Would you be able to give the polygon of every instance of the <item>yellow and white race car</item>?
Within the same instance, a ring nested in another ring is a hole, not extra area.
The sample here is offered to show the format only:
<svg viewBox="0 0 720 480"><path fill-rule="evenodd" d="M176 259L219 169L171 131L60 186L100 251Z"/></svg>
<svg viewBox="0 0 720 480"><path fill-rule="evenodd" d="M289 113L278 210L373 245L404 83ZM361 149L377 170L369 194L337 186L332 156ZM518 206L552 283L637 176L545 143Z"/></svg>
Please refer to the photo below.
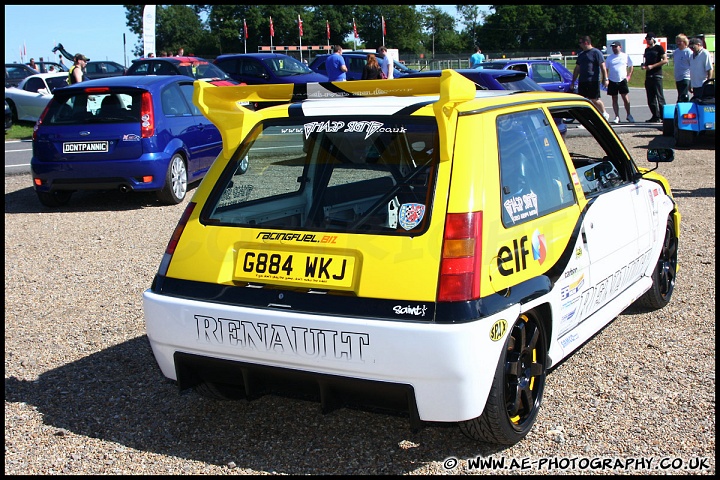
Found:
<svg viewBox="0 0 720 480"><path fill-rule="evenodd" d="M472 81L449 69L441 77L290 85L217 87L196 81L193 101L222 132L223 149L189 203L169 243L151 287L144 294L144 312L150 344L163 374L185 388L218 398L250 398L267 393L307 393L327 410L337 406L364 405L405 410L416 427L426 422L458 422L463 433L479 441L514 445L530 431L540 408L546 373L634 303L656 310L669 303L676 279L680 216L667 181L655 171L638 167L620 140L591 103L575 94L540 92L477 91ZM554 120L572 118L584 127L582 142L562 138ZM656 164L674 159L672 149L651 149L647 158ZM241 105L262 101L287 103L254 112Z"/></svg>

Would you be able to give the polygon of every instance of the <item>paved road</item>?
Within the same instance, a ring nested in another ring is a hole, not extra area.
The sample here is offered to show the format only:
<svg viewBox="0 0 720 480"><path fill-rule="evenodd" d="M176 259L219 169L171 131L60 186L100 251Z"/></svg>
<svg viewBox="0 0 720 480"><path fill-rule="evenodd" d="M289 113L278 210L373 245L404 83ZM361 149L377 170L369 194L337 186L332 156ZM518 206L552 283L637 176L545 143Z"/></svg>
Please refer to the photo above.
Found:
<svg viewBox="0 0 720 480"><path fill-rule="evenodd" d="M32 155L32 141L10 141L5 143L5 175L12 175L30 172L29 166ZM639 122L649 119L651 115L647 102L644 88L630 88L630 95L631 111L634 118ZM613 126L618 132L650 128L662 128L661 124L638 123L634 124L621 123ZM611 119L614 117L611 98L603 91L602 100ZM677 99L677 93L675 89L664 89L666 103L675 103ZM624 122L626 115L625 109L621 99L619 99L620 107L620 118ZM578 127L578 123L567 125L571 136Z"/></svg>

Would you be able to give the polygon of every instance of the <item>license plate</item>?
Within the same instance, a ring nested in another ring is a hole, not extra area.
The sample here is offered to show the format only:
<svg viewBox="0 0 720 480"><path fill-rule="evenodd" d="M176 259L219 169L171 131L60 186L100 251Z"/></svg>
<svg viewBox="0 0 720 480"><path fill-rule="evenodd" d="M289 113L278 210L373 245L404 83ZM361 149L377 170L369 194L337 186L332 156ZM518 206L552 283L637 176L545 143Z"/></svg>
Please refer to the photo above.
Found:
<svg viewBox="0 0 720 480"><path fill-rule="evenodd" d="M91 141L87 142L63 142L63 153L107 153L109 150L109 145L108 141Z"/></svg>
<svg viewBox="0 0 720 480"><path fill-rule="evenodd" d="M305 253L270 250L253 249L239 251L238 260L235 271L235 280L299 285L348 289L353 288L353 282L356 258L351 255L341 255L322 253Z"/></svg>

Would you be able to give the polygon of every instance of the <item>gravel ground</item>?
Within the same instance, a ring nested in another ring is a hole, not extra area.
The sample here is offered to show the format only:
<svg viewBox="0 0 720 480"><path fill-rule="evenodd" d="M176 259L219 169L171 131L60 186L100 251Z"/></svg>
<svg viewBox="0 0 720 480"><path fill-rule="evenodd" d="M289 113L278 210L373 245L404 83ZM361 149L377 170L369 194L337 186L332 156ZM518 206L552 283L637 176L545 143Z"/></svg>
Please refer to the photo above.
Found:
<svg viewBox="0 0 720 480"><path fill-rule="evenodd" d="M404 418L344 409L323 416L317 403L271 397L248 402L214 402L193 392L183 395L159 372L145 334L141 294L150 285L167 242L185 205L160 206L152 194L78 192L65 209L49 210L40 205L32 189L29 175L5 177L5 474L319 474L568 473L591 474L622 473L715 473L715 145L712 137L690 150L676 149L676 162L660 165L659 171L669 178L682 214L678 280L671 304L656 313L625 312L548 377L544 401L536 426L526 439L509 449L471 442L453 425L432 425L414 433ZM657 130L638 130L620 135L642 166L648 146L672 146L672 138L663 138ZM506 469L477 468L473 461L480 456L506 461ZM597 461L616 462L598 469ZM663 468L673 463L681 469Z"/></svg>

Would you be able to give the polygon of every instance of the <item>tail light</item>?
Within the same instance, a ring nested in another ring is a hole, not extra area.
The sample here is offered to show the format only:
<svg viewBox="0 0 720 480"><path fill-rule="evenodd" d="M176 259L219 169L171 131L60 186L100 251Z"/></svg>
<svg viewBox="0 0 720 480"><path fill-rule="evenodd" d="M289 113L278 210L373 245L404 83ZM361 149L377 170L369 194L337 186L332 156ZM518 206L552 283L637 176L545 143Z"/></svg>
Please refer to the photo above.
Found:
<svg viewBox="0 0 720 480"><path fill-rule="evenodd" d="M176 227L166 248L165 254L163 256L160 266L157 273L164 276L167 272L171 258L174 253L183 231L196 205L194 202L189 202Z"/></svg>
<svg viewBox="0 0 720 480"><path fill-rule="evenodd" d="M153 108L152 98L150 92L143 92L141 102L141 134L142 138L149 138L153 136L155 128Z"/></svg>
<svg viewBox="0 0 720 480"><path fill-rule="evenodd" d="M37 139L37 132L39 127L42 123L47 113L49 108L52 101L50 101L46 106L35 124L34 124L33 128L33 132L32 139L34 143Z"/></svg>
<svg viewBox="0 0 720 480"><path fill-rule="evenodd" d="M697 115L695 113L689 112L682 115L683 120L695 120L697 119Z"/></svg>
<svg viewBox="0 0 720 480"><path fill-rule="evenodd" d="M446 220L440 268L438 295L437 301L468 301L480 298L481 249L482 212L472 212L465 214L448 214Z"/></svg>

